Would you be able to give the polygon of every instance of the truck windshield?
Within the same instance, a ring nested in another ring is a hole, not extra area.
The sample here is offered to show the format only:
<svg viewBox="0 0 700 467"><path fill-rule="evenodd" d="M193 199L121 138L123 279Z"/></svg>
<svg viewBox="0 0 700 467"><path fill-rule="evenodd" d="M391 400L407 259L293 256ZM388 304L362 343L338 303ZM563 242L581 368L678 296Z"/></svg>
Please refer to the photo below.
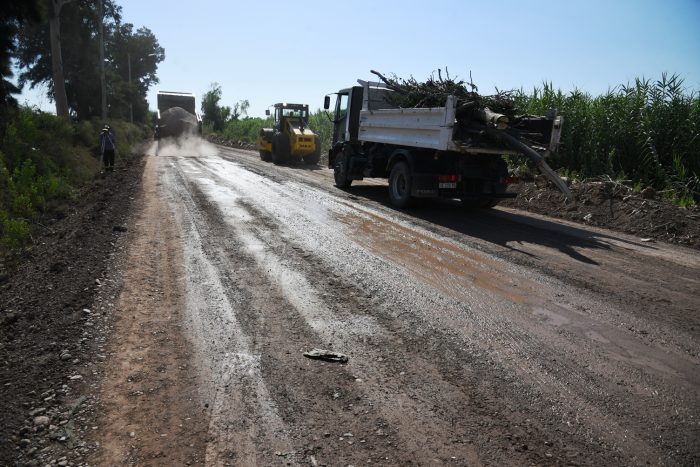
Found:
<svg viewBox="0 0 700 467"><path fill-rule="evenodd" d="M340 120L344 118L347 113L348 101L348 94L339 94L336 105L336 120Z"/></svg>
<svg viewBox="0 0 700 467"><path fill-rule="evenodd" d="M300 117L305 119L308 117L308 113L306 110L298 109L282 109L282 116L285 117Z"/></svg>

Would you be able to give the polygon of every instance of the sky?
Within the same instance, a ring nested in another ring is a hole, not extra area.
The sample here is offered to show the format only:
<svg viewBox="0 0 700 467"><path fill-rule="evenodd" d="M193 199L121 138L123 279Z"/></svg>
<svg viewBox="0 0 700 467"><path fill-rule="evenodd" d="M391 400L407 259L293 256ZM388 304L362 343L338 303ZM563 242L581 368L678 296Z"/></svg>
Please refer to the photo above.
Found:
<svg viewBox="0 0 700 467"><path fill-rule="evenodd" d="M520 0L480 1L436 0L280 1L200 0L194 1L116 0L123 8L123 21L150 28L165 51L165 59L158 67L160 83L149 89L148 102L155 109L157 90L194 92L199 100L215 81L223 91L221 105L231 105L244 98L250 102L249 117L263 116L267 108L277 102L308 103L313 110L322 107L324 95L354 85L357 79L376 80L370 69L406 78L412 75L421 82L437 69L448 69L451 76L468 80L470 73L481 94L490 94L496 89L532 89L546 81L567 92L577 88L594 95L641 77L659 79L664 72L681 74L689 91L700 91L700 0ZM24 92L19 100L51 112L54 104L44 95L45 89Z"/></svg>

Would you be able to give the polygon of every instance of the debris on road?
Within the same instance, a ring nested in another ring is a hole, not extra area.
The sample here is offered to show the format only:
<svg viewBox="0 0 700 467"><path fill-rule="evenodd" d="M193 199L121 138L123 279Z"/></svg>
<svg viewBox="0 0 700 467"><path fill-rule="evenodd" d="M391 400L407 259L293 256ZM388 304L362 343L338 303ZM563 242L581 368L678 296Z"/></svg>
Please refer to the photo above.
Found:
<svg viewBox="0 0 700 467"><path fill-rule="evenodd" d="M348 363L348 357L344 354L327 350L315 348L309 351L304 352L304 356L311 359L315 359L322 360L330 362L343 363Z"/></svg>

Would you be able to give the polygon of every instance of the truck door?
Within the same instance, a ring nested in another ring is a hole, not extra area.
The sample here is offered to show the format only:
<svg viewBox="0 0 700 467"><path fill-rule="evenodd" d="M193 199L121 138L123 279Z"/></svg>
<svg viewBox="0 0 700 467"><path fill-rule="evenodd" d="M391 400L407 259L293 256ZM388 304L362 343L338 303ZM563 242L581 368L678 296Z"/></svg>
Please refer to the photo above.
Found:
<svg viewBox="0 0 700 467"><path fill-rule="evenodd" d="M338 93L336 101L333 137L333 145L335 146L336 143L346 141L346 136L348 117L348 99L349 97L347 93Z"/></svg>
<svg viewBox="0 0 700 467"><path fill-rule="evenodd" d="M281 125L282 113L282 108L276 106L275 110L273 128L279 132L283 132L284 130Z"/></svg>

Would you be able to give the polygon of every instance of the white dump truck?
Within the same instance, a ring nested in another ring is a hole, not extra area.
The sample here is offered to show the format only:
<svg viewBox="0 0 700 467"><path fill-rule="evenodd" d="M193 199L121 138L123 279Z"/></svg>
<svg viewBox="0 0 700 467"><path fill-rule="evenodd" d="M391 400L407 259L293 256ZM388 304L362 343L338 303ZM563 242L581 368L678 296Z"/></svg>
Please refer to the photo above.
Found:
<svg viewBox="0 0 700 467"><path fill-rule="evenodd" d="M504 116L485 109L470 113L469 118L458 118L459 110L455 96L447 96L444 107L426 108L396 108L388 97L392 90L382 83L358 80L359 85L338 91L334 110L332 146L329 152L329 167L333 169L336 186L348 189L354 180L366 178L387 178L391 203L398 208L408 207L415 198L459 198L468 207L487 208L495 206L500 200L516 196L506 191L507 185L516 180L509 174L504 155L525 156L533 161L540 171L570 198L571 194L567 186L545 161L546 154L557 151L563 119L555 113L547 117L525 116L513 122ZM330 96L325 96L324 109L330 109Z"/></svg>

